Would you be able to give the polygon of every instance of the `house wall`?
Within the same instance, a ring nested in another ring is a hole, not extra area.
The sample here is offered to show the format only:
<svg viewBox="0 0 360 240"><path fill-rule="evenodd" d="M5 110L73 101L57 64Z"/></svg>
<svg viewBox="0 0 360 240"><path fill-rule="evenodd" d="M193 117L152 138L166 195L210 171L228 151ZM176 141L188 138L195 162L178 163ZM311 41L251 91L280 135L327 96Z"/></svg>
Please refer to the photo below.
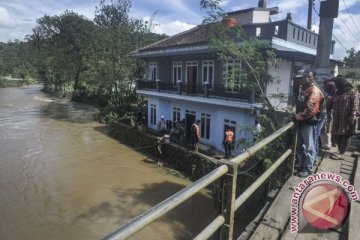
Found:
<svg viewBox="0 0 360 240"><path fill-rule="evenodd" d="M173 112L173 108L180 108L180 119L184 119L186 110L194 111L197 119L201 119L201 114L203 113L211 115L210 132L210 138L208 139L203 138L199 141L204 144L209 145L220 151L224 151L222 144L224 133L224 119L227 119L231 121L236 121L236 126L235 137L238 144L236 146L234 151L235 155L240 154L242 150L252 145L252 134L246 131L244 127L254 127L255 113L248 109L236 109L224 106L220 107L209 104L178 100L170 100L148 96L148 104L155 104L157 108L157 122L162 114L165 118L165 120L172 120ZM150 125L150 119L148 125L151 129L157 130L155 125ZM148 111L150 117L150 108Z"/></svg>
<svg viewBox="0 0 360 240"><path fill-rule="evenodd" d="M237 21L237 24L243 25L247 24L251 24L252 22L253 16L253 12L249 11L250 12L240 13L242 14L231 16L234 17L235 17Z"/></svg>
<svg viewBox="0 0 360 240"><path fill-rule="evenodd" d="M289 96L291 92L292 68L292 62L283 60L280 59L275 65L270 65L268 70L269 74L273 77L273 81L267 85L267 95L283 93L284 94L288 97ZM287 99L286 97L286 102L282 102L277 98L270 98L271 102L275 108L282 108L287 107Z"/></svg>
<svg viewBox="0 0 360 240"><path fill-rule="evenodd" d="M256 11L251 11L239 13L238 15L232 15L232 17L235 17L237 21L237 24L243 25L247 24L260 23L268 23L270 18L270 12L261 10L262 11L258 11L254 10Z"/></svg>
<svg viewBox="0 0 360 240"><path fill-rule="evenodd" d="M253 23L265 23L269 22L270 16L270 12L268 11L254 11L253 14Z"/></svg>

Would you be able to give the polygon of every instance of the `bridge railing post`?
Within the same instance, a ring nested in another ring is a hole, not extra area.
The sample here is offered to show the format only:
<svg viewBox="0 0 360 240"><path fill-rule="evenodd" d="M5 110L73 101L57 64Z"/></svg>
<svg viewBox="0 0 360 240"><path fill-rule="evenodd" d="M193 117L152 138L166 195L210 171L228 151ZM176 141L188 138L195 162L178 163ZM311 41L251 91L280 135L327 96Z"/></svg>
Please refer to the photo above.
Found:
<svg viewBox="0 0 360 240"><path fill-rule="evenodd" d="M225 187L223 193L222 201L224 201L221 205L225 207L222 209L222 213L225 219L225 222L223 226L220 230L219 237L220 240L232 240L234 233L235 211L236 211L235 206L236 195L237 183L238 164L227 160L222 160L221 163L228 165L229 171L225 177L225 182L224 180Z"/></svg>
<svg viewBox="0 0 360 240"><path fill-rule="evenodd" d="M293 151L293 155L291 159L291 175L294 175L295 169L296 156L297 150L298 133L298 124L295 125L295 131L294 129L295 134L293 140L293 145L292 147Z"/></svg>

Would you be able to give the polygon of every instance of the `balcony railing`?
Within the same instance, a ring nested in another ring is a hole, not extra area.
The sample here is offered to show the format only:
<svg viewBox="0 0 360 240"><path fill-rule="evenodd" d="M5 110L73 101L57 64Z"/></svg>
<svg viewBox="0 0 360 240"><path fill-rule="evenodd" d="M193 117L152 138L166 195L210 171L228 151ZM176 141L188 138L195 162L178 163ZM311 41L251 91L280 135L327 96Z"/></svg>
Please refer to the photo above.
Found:
<svg viewBox="0 0 360 240"><path fill-rule="evenodd" d="M167 93L171 93L181 95L202 97L209 98L216 98L230 100L235 100L248 101L252 103L257 101L256 100L254 91L237 88L231 88L227 87L223 84L215 84L211 85L207 84L196 84L179 82L175 85L172 83L157 81L157 82L145 80L137 80L137 90L155 91L160 92Z"/></svg>

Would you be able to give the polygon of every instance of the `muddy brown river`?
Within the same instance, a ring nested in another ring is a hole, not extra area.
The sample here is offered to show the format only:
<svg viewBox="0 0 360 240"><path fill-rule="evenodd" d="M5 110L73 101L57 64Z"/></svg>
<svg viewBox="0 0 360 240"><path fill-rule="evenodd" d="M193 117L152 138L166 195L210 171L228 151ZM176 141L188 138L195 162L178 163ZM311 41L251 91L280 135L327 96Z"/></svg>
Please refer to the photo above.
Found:
<svg viewBox="0 0 360 240"><path fill-rule="evenodd" d="M49 239L53 240L60 239L100 239L131 219L186 186L190 181L171 174L168 170L158 167L143 155L107 136L107 127L92 120L94 109L88 105L53 99L40 91L41 85L21 88L0 88L0 238L5 240L20 239L34 240ZM206 192L195 196L185 203L158 220L129 239L155 240L164 239L191 239L214 218L213 202Z"/></svg>

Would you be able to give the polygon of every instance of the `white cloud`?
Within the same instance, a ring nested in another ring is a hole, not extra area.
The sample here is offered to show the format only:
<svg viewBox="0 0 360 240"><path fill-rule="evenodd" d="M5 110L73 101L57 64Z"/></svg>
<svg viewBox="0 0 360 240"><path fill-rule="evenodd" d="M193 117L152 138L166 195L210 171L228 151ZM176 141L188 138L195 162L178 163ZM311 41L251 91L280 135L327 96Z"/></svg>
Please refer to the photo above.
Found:
<svg viewBox="0 0 360 240"><path fill-rule="evenodd" d="M6 8L0 6L0 27L9 28L14 27L16 25L16 21L13 19L11 17Z"/></svg>
<svg viewBox="0 0 360 240"><path fill-rule="evenodd" d="M184 22L178 21L171 21L173 22L164 23L154 22L154 26L152 31L156 33L161 34L163 33L167 35L171 36L176 34L190 29L196 26L194 25L188 24Z"/></svg>
<svg viewBox="0 0 360 240"><path fill-rule="evenodd" d="M219 6L222 7L229 5L230 1L231 0L222 0L224 1L220 2Z"/></svg>

